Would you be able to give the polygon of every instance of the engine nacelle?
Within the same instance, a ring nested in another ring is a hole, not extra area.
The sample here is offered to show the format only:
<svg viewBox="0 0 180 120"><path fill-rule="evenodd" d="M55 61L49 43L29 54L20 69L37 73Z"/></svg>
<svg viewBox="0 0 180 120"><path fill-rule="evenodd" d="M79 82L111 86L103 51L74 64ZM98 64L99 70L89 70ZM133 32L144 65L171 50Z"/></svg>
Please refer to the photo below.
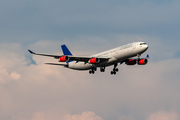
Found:
<svg viewBox="0 0 180 120"><path fill-rule="evenodd" d="M67 56L63 56L59 58L59 62L65 62L69 60L69 57Z"/></svg>
<svg viewBox="0 0 180 120"><path fill-rule="evenodd" d="M147 64L148 60L146 59L141 59L138 61L138 65L143 65Z"/></svg>
<svg viewBox="0 0 180 120"><path fill-rule="evenodd" d="M95 64L100 62L100 59L98 58L91 58L88 62L92 64Z"/></svg>
<svg viewBox="0 0 180 120"><path fill-rule="evenodd" d="M135 65L136 63L136 59L128 59L126 62L127 65Z"/></svg>

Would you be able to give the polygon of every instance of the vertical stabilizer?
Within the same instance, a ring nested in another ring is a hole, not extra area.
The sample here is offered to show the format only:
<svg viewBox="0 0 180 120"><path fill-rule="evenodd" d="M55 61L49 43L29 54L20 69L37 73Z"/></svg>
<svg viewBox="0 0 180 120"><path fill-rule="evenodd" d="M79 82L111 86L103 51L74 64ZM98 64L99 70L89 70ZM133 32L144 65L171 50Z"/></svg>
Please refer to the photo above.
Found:
<svg viewBox="0 0 180 120"><path fill-rule="evenodd" d="M62 50L64 55L67 55L72 56L72 54L66 46L65 44L63 45L61 45Z"/></svg>

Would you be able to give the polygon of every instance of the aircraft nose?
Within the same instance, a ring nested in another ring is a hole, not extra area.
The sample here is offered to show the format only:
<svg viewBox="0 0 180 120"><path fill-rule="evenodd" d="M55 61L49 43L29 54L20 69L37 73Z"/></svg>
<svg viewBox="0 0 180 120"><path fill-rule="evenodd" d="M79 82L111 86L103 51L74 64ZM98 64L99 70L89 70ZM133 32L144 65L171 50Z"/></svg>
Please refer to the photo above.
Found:
<svg viewBox="0 0 180 120"><path fill-rule="evenodd" d="M149 46L147 45L145 45L145 50L147 50Z"/></svg>

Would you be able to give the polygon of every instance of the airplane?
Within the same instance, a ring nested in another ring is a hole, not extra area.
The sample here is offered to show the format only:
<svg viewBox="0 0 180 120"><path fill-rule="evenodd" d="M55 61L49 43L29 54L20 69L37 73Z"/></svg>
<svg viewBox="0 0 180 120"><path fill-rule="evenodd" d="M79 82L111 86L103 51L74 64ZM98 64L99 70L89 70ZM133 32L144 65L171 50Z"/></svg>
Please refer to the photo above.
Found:
<svg viewBox="0 0 180 120"><path fill-rule="evenodd" d="M149 56L148 53L146 58L140 58L141 54L145 52L148 48L148 45L144 42L134 42L132 43L131 43L121 46L96 54L94 54L90 56L73 56L72 54L66 46L65 44L61 46L63 53L63 55L58 55L42 54L36 53L30 50L28 50L31 54L43 56L54 57L56 60L57 58L59 62L65 62L64 64L50 63L46 63L44 64L55 65L64 66L64 67L76 70L89 70L89 74L94 74L98 67L99 69L100 67L100 72L105 72L105 68L109 66L114 65L114 67L112 71L111 72L110 71L111 75L115 75L118 70L118 68L116 68L119 62L120 64L124 63L127 65L136 65L134 64L141 65L146 65L148 61ZM137 56L139 58L131 58Z"/></svg>

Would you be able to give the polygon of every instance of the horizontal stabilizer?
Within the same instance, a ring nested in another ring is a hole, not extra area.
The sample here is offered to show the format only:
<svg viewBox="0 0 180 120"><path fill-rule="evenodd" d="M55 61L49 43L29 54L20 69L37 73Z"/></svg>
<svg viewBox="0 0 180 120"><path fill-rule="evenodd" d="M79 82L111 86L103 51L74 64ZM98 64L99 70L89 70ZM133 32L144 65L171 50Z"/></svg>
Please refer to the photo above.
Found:
<svg viewBox="0 0 180 120"><path fill-rule="evenodd" d="M46 63L44 64L52 65L56 65L63 66L67 66L67 64L62 64L50 63Z"/></svg>

